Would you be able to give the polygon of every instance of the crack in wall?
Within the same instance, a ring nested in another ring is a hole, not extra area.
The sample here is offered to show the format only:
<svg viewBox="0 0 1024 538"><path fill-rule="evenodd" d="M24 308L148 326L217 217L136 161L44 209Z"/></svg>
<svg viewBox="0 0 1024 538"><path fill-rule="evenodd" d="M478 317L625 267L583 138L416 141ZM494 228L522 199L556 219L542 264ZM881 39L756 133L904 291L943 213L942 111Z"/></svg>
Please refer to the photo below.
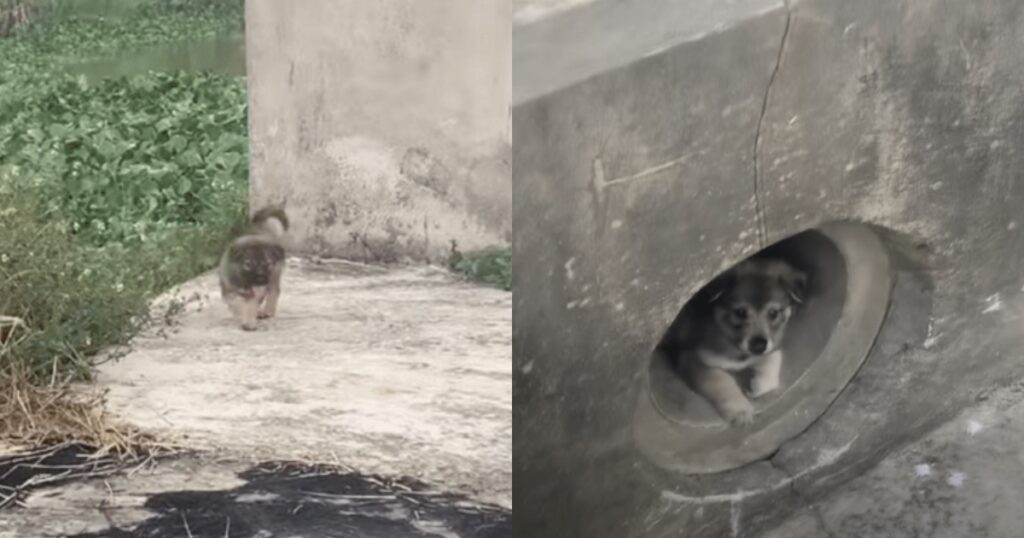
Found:
<svg viewBox="0 0 1024 538"><path fill-rule="evenodd" d="M784 27L775 63L769 78L764 95L755 133L753 154L754 174L754 188L755 214L760 248L767 247L767 228L764 207L762 201L763 170L760 156L762 143L762 128L771 96L771 92L778 74L785 52L791 25L792 14L788 1L782 0L786 15Z"/></svg>

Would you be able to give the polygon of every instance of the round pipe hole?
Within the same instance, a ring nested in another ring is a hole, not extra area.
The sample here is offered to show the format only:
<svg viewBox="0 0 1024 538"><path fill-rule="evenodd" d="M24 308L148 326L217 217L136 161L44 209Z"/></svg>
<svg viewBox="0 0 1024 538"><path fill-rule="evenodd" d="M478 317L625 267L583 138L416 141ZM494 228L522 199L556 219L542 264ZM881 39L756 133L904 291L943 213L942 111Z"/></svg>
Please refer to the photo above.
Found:
<svg viewBox="0 0 1024 538"><path fill-rule="evenodd" d="M648 373L649 389L638 407L635 425L636 439L642 451L660 465L689 473L712 473L736 468L771 455L783 443L797 436L822 414L851 379L867 355L883 321L888 304L891 281L888 255L881 241L868 226L849 222L834 222L791 236L756 253L753 257L783 260L808 276L803 303L796 305L781 340L782 366L779 388L758 398L747 397L755 411L752 425L730 425L705 398L697 394L676 364L680 349L673 336L693 333L697 316L709 316L711 295L716 291L707 284L689 299L653 353ZM752 370L731 373L741 387L748 388Z"/></svg>

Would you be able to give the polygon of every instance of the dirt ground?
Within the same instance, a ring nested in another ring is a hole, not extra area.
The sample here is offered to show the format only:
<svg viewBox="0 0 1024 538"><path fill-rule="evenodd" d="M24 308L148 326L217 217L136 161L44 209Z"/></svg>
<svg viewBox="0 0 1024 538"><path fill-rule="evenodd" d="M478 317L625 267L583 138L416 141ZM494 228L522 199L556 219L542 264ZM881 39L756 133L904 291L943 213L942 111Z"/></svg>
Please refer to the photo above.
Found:
<svg viewBox="0 0 1024 538"><path fill-rule="evenodd" d="M278 315L255 332L244 332L233 323L219 297L215 274L201 276L157 303L162 307L186 299L170 324L136 339L128 356L100 365L97 383L108 391L108 407L113 416L206 454L232 465L195 463L190 472L157 471L116 478L123 491L164 491L181 486L158 483L183 479L189 488L226 488L237 482L238 468L266 461L297 461L340 465L361 475L411 477L435 490L506 510L511 508L512 385L511 380L511 293L463 282L443 269L428 267L377 267L346 262L291 259L287 270ZM18 527L16 522L47 520L76 521L107 520L98 506L116 507L131 521L152 513L133 494L119 498L113 490L105 501L75 502L65 487L35 494L17 514L5 514L0 536L25 536L39 529ZM92 525L77 525L75 532L86 532ZM95 484L77 484L70 488L95 488Z"/></svg>

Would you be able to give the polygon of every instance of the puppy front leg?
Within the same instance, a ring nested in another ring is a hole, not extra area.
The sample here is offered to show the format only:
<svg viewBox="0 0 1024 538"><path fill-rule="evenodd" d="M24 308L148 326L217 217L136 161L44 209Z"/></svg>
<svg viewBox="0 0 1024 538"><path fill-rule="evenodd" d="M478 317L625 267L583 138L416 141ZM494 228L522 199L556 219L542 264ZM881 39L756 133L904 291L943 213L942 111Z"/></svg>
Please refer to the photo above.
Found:
<svg viewBox="0 0 1024 538"><path fill-rule="evenodd" d="M280 283L282 271L278 269L274 271L268 284L265 298L258 314L259 319L264 319L272 317L276 314L277 305L280 294Z"/></svg>
<svg viewBox="0 0 1024 538"><path fill-rule="evenodd" d="M235 318L241 323L241 329L248 331L253 331L257 330L257 314L259 305L257 300L236 296L230 296L226 301Z"/></svg>
<svg viewBox="0 0 1024 538"><path fill-rule="evenodd" d="M692 368L694 390L706 399L714 406L721 416L734 426L747 425L753 423L754 413L754 407L745 395L734 377L727 372L701 365Z"/></svg>
<svg viewBox="0 0 1024 538"><path fill-rule="evenodd" d="M258 314L258 319L265 319L275 316L277 304L280 293L279 289L271 285L268 289L267 295L262 305Z"/></svg>
<svg viewBox="0 0 1024 538"><path fill-rule="evenodd" d="M767 356L759 363L753 367L754 374L751 380L750 389L750 396L754 398L758 398L779 388L782 359L782 352L777 350Z"/></svg>

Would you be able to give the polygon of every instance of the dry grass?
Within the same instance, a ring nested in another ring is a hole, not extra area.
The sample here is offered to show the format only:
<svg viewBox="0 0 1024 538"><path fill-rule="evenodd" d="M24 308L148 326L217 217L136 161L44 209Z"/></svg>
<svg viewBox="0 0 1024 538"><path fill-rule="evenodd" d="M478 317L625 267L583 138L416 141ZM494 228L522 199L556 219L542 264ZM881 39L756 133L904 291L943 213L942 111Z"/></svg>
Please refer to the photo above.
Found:
<svg viewBox="0 0 1024 538"><path fill-rule="evenodd" d="M0 315L0 378L0 508L17 502L22 493L32 488L78 478L105 476L128 468L148 465L156 459L177 452L178 446L163 442L135 428L118 423L105 413L105 393L90 386L75 386L69 381L58 381L56 374L48 385L33 384L29 371L17 362L2 360L8 350L19 342L22 324L18 318ZM75 461L53 463L54 458L74 448Z"/></svg>
<svg viewBox="0 0 1024 538"><path fill-rule="evenodd" d="M104 393L96 390L86 392L67 383L41 386L33 385L29 380L27 373L14 366L8 366L0 375L0 442L10 447L35 447L70 442L76 442L96 447L99 454L134 456L138 450L154 441L151 437L132 428L115 425L104 411Z"/></svg>

